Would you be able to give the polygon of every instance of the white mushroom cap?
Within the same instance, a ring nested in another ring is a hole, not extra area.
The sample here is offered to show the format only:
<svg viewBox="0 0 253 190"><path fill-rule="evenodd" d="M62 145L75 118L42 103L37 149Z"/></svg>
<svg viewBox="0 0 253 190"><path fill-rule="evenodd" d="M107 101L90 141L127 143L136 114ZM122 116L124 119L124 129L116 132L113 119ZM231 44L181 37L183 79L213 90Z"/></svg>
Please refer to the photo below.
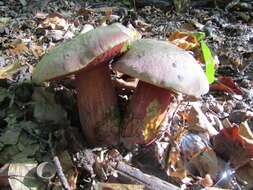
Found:
<svg viewBox="0 0 253 190"><path fill-rule="evenodd" d="M121 59L117 61L113 68L113 69L129 75L136 78L140 79L142 81L164 88L170 89L190 95L199 96L208 92L209 88L208 81L204 72L201 67L192 55L188 52L168 42L151 39L143 39L137 41L132 44L128 52L123 55Z"/></svg>

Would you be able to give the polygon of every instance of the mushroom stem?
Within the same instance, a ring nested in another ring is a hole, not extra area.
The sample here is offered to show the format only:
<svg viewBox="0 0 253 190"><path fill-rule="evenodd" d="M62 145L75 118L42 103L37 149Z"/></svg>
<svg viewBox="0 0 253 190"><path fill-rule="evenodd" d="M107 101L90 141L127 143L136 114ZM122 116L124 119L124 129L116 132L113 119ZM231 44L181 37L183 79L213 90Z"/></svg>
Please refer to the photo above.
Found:
<svg viewBox="0 0 253 190"><path fill-rule="evenodd" d="M79 110L79 114L82 126L82 129L88 142L92 144L97 145L113 144L117 143L119 136L119 124L120 118L118 109L117 104L117 98L113 88L110 76L110 72L109 68L104 65L102 65L88 72L81 72L76 75L76 80L77 98Z"/></svg>
<svg viewBox="0 0 253 190"><path fill-rule="evenodd" d="M177 94L170 90L161 88L141 81L139 82L132 98L127 111L127 115L123 122L122 129L122 139L125 144L146 144L153 140L157 135L161 123L165 117L167 111L171 104L175 102Z"/></svg>

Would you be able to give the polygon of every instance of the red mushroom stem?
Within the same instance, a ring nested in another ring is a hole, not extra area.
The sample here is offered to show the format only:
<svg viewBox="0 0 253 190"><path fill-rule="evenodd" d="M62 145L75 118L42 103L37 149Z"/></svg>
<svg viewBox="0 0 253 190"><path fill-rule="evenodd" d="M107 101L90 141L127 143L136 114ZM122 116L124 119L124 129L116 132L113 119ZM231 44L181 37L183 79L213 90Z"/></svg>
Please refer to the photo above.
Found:
<svg viewBox="0 0 253 190"><path fill-rule="evenodd" d="M120 116L118 115L117 98L113 88L112 87L112 82L110 76L110 71L108 67L103 64L103 65L91 70L92 71L86 72L86 71L76 74L76 80L77 97L79 110L79 114L83 130L86 137L87 141L93 144L112 144L118 141L119 135L118 133L119 129L119 122Z"/></svg>
<svg viewBox="0 0 253 190"><path fill-rule="evenodd" d="M159 127L165 116L171 104L176 102L177 94L170 90L161 88L141 81L140 80L129 105L127 112L127 116L123 123L121 136L123 137L122 141L126 144L146 144L153 140L157 135Z"/></svg>

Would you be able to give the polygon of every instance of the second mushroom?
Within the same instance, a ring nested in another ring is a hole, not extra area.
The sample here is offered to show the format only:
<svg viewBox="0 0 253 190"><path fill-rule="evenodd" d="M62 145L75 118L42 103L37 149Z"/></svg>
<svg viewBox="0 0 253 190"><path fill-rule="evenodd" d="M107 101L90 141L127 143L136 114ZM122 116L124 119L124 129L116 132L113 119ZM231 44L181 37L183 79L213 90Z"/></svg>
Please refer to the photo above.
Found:
<svg viewBox="0 0 253 190"><path fill-rule="evenodd" d="M164 118L170 105L179 91L188 95L199 96L208 92L209 86L207 79L204 72L201 67L191 54L184 50L168 42L151 39L143 39L133 43L129 51L123 55L121 59L116 62L113 69L139 79L139 82L128 107L122 126L122 139L125 144L145 144L150 142L156 138L160 125Z"/></svg>

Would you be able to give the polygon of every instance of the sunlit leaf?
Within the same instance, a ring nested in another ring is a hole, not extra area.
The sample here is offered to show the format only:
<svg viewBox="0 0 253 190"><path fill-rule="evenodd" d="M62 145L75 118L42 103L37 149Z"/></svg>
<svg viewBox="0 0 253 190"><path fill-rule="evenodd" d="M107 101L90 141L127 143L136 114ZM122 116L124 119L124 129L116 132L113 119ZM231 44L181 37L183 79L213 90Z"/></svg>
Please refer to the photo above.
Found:
<svg viewBox="0 0 253 190"><path fill-rule="evenodd" d="M201 32L188 32L191 34L195 36L198 41L202 40L206 37L205 33Z"/></svg>
<svg viewBox="0 0 253 190"><path fill-rule="evenodd" d="M16 190L20 189L25 190L31 190L31 189L35 190L46 189L46 184L36 178L36 172L35 174L37 164L33 163L12 163L14 164L10 164L8 174L9 176L13 176L14 177L9 177L9 181L11 189L16 189Z"/></svg>
<svg viewBox="0 0 253 190"><path fill-rule="evenodd" d="M202 51L206 65L206 74L209 84L213 83L215 79L215 63L214 59L210 50L206 44L202 39L201 42L200 41Z"/></svg>
<svg viewBox="0 0 253 190"><path fill-rule="evenodd" d="M13 47L8 50L11 55L19 55L27 53L29 50L25 44L24 44L22 40L18 39L14 41L9 44L10 47Z"/></svg>
<svg viewBox="0 0 253 190"><path fill-rule="evenodd" d="M174 32L170 35L169 40L170 41L174 44L183 49L187 50L191 50L197 47L199 47L199 43L196 37L192 33L182 32Z"/></svg>
<svg viewBox="0 0 253 190"><path fill-rule="evenodd" d="M0 67L0 79L11 79L13 75L17 73L19 71L21 63L20 65L20 62L15 62L17 63L13 63L8 65L4 67Z"/></svg>
<svg viewBox="0 0 253 190"><path fill-rule="evenodd" d="M43 28L47 28L55 30L60 30L67 29L68 25L67 21L61 16L59 15L49 15L51 16L47 18L42 24Z"/></svg>

